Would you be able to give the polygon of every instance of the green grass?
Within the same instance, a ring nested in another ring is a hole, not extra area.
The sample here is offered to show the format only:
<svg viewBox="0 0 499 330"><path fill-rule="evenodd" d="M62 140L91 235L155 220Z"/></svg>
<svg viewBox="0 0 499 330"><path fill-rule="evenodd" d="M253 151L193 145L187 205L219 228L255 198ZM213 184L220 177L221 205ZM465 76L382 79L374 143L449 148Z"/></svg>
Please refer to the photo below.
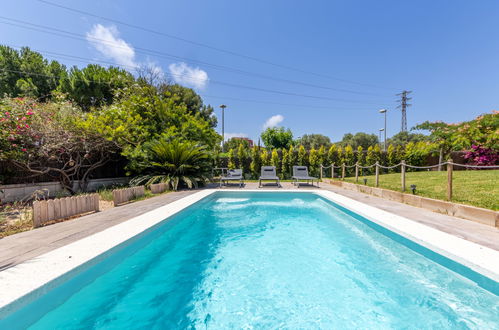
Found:
<svg viewBox="0 0 499 330"><path fill-rule="evenodd" d="M113 189L107 188L103 188L105 189L100 189L96 192L98 193L101 200L108 201L113 201L113 192L112 194Z"/></svg>
<svg viewBox="0 0 499 330"><path fill-rule="evenodd" d="M499 210L499 170L489 170L485 171L453 171L453 197L452 202L460 203L495 210ZM416 194L423 196L442 200L446 200L447 175L446 171L436 172L438 171L424 172L406 172L406 189L410 194L410 185L414 183L417 187ZM381 188L399 191L401 190L401 173L392 173L390 174L380 174L379 183ZM363 185L363 179L368 178L367 185L374 186L375 182L375 176L372 175L368 176L359 176L359 183ZM347 177L344 181L355 183L355 177Z"/></svg>
<svg viewBox="0 0 499 330"><path fill-rule="evenodd" d="M101 200L108 201L113 201L113 193L112 193L114 189L125 188L127 187L114 187L112 188L104 188L97 191ZM168 190L160 194L153 194L149 189L145 189L145 195L141 197L135 198L129 201L138 201L146 199L166 193L170 192Z"/></svg>

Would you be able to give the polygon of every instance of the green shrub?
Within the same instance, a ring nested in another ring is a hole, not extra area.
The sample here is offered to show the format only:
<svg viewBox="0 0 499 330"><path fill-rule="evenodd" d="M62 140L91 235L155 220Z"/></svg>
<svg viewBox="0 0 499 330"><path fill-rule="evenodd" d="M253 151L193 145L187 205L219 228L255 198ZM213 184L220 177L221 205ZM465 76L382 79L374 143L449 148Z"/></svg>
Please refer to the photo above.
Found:
<svg viewBox="0 0 499 330"><path fill-rule="evenodd" d="M263 151L262 149L261 156L262 166L269 166L270 164L270 159L268 151L264 149Z"/></svg>
<svg viewBox="0 0 499 330"><path fill-rule="evenodd" d="M237 165L236 166L235 154L235 150L233 149L229 149L228 154L228 163L227 167L230 169L235 169Z"/></svg>
<svg viewBox="0 0 499 330"><path fill-rule="evenodd" d="M239 146L237 152L237 163L238 168L242 169L244 174L248 172L247 163L247 151L243 144L239 144Z"/></svg>
<svg viewBox="0 0 499 330"><path fill-rule="evenodd" d="M167 183L172 190L177 190L180 184L184 184L189 188L196 187L200 184L204 184L210 177L211 173L211 161L208 153L203 146L201 147L192 142L183 142L178 140L170 141L168 138L164 137L147 144L145 150L146 158L138 164L141 172L146 174L138 176L130 181L130 185L139 185L143 184L148 185L161 182Z"/></svg>
<svg viewBox="0 0 499 330"><path fill-rule="evenodd" d="M332 144L328 151L327 160L328 161L328 165L333 164L335 164L335 166L338 166L339 162L338 159L337 146L334 144Z"/></svg>
<svg viewBox="0 0 499 330"><path fill-rule="evenodd" d="M252 160L250 166L251 171L253 179L254 178L258 178L260 173L260 169L262 165L261 154L259 149L261 148L255 146L255 147L252 148L251 153Z"/></svg>
<svg viewBox="0 0 499 330"><path fill-rule="evenodd" d="M308 166L308 162L307 160L308 156L304 146L300 145L299 147L298 154L298 160L297 158L298 165L303 166Z"/></svg>
<svg viewBox="0 0 499 330"><path fill-rule="evenodd" d="M358 146L356 154L356 162L357 162L359 166L365 166L365 158L364 151L362 146Z"/></svg>
<svg viewBox="0 0 499 330"><path fill-rule="evenodd" d="M282 156L281 169L282 177L283 179L287 179L290 177L291 169L290 161L289 152L287 149L283 149L282 152Z"/></svg>
<svg viewBox="0 0 499 330"><path fill-rule="evenodd" d="M319 174L319 168L320 164L318 154L318 152L313 146L309 153L309 166L310 164L309 170L312 176L318 176Z"/></svg>
<svg viewBox="0 0 499 330"><path fill-rule="evenodd" d="M280 165L281 163L277 149L273 149L271 155L271 165L275 167L276 168L276 172L279 173L281 172Z"/></svg>
<svg viewBox="0 0 499 330"><path fill-rule="evenodd" d="M290 170L291 171L292 166L293 166L297 165L298 157L297 153L293 146L290 146L288 154L289 158ZM290 171L289 173L291 173Z"/></svg>

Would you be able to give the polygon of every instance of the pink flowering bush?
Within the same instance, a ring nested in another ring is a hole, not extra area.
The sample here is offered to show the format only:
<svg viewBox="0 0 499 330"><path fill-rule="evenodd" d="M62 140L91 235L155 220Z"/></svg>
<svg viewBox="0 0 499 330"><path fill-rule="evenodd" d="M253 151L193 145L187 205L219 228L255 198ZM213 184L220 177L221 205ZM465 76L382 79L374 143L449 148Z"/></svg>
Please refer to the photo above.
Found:
<svg viewBox="0 0 499 330"><path fill-rule="evenodd" d="M431 122L427 121L414 127L414 129L422 130L426 130L430 132L429 139L437 144L440 151L446 157L453 151L469 150L471 148L469 159L476 159L475 162L490 162L499 149L499 111L492 111L491 113L483 114L472 120L465 122L448 124L441 122ZM477 150L473 149L476 145Z"/></svg>
<svg viewBox="0 0 499 330"><path fill-rule="evenodd" d="M32 100L21 98L8 99L7 98L0 100L0 159L17 158L21 156L21 154L27 152L33 145L36 138L32 131L32 124L34 119L35 111L37 104Z"/></svg>
<svg viewBox="0 0 499 330"><path fill-rule="evenodd" d="M41 176L46 175L58 180L64 188L73 193L74 181L79 180L85 185L94 170L106 164L117 151L117 145L91 130L83 127L86 118L84 113L66 102L54 102L37 104L34 100L20 98L10 99L6 98L0 101L0 160L8 161L9 165L33 176Z"/></svg>
<svg viewBox="0 0 499 330"><path fill-rule="evenodd" d="M465 154L464 158L469 160L473 165L488 166L497 165L499 161L499 156L498 152L492 149L484 147L480 145L472 145L472 149Z"/></svg>

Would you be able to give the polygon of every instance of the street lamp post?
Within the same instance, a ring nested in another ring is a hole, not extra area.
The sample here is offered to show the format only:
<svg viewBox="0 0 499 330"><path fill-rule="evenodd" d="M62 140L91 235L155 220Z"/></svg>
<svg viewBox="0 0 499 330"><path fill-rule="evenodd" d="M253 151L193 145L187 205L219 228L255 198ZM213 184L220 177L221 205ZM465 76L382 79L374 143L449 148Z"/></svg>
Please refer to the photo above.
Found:
<svg viewBox="0 0 499 330"><path fill-rule="evenodd" d="M381 145L381 132L385 131L385 130L384 128L380 128L379 131L379 139ZM386 150L386 131L385 133L385 152Z"/></svg>
<svg viewBox="0 0 499 330"><path fill-rule="evenodd" d="M386 109L383 109L379 110L379 113L383 113L384 115L384 130L383 128L384 134L384 149L385 153L387 150L387 146L386 131L387 115L387 111ZM380 139L381 141L381 136Z"/></svg>
<svg viewBox="0 0 499 330"><path fill-rule="evenodd" d="M222 152L224 152L225 151L224 146L225 142L224 129L224 111L227 106L223 104L219 106L222 110L222 138L223 136L222 145Z"/></svg>

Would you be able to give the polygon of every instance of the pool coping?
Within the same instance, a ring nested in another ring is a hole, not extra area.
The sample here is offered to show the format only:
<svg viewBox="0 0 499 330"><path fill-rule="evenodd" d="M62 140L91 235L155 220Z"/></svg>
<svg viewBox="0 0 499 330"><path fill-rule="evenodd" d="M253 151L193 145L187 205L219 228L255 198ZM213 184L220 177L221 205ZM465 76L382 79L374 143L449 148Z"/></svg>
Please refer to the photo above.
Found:
<svg viewBox="0 0 499 330"><path fill-rule="evenodd" d="M330 191L326 191L319 189L293 189L289 190L271 189L247 189L243 190L233 189L206 189L150 211L97 233L12 267L0 272L0 317L7 314L43 294L59 283L58 279L62 280L66 274L133 237L134 237L206 197L217 192L287 192L314 193L327 199L381 226L414 242L461 264L499 283L499 251L494 250L452 235L398 215L385 211Z"/></svg>

